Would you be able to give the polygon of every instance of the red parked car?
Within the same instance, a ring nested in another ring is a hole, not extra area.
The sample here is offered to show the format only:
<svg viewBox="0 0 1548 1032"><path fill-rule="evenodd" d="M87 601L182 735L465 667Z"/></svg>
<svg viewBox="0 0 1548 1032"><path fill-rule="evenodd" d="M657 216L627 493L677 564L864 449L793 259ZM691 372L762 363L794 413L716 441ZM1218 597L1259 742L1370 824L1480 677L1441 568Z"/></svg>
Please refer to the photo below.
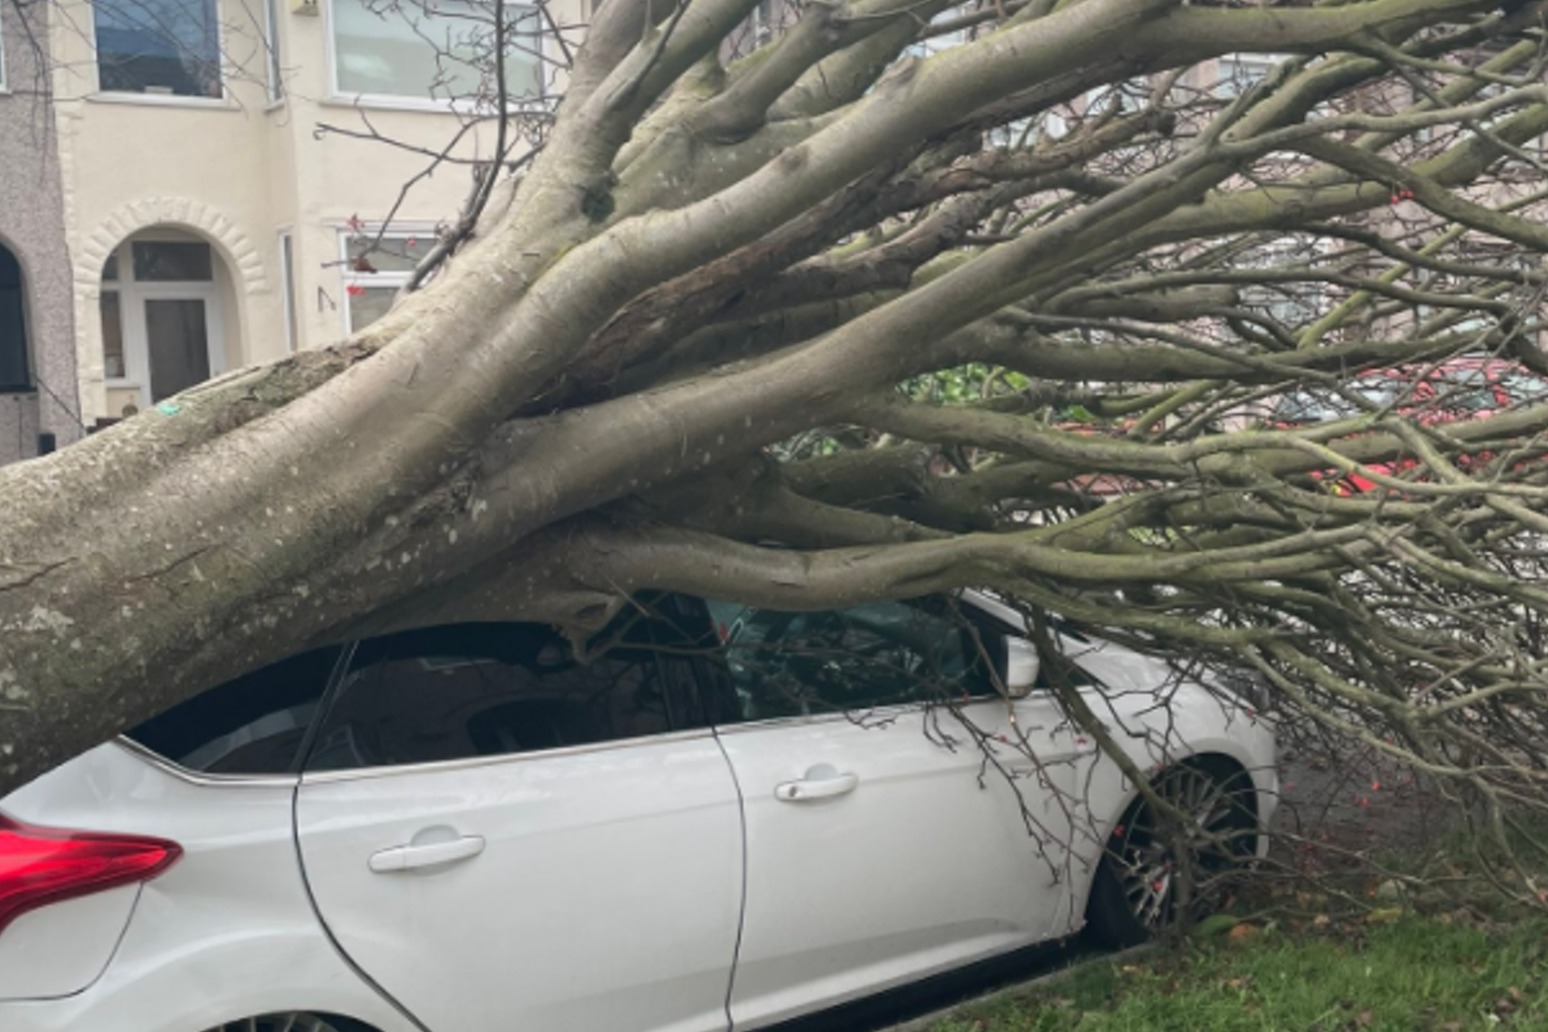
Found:
<svg viewBox="0 0 1548 1032"><path fill-rule="evenodd" d="M1508 409L1548 398L1548 379L1498 357L1459 357L1431 366L1413 366L1369 371L1358 376L1347 390L1372 404L1412 418L1424 426L1485 418ZM1272 425L1285 428L1359 416L1365 409L1341 393L1323 386L1300 388L1281 397L1273 410ZM1377 486L1371 479L1352 473L1337 479L1332 488L1342 494L1365 492ZM1398 475L1418 465L1412 458L1370 465L1379 474ZM1489 461L1490 452L1462 456L1458 463L1464 467Z"/></svg>

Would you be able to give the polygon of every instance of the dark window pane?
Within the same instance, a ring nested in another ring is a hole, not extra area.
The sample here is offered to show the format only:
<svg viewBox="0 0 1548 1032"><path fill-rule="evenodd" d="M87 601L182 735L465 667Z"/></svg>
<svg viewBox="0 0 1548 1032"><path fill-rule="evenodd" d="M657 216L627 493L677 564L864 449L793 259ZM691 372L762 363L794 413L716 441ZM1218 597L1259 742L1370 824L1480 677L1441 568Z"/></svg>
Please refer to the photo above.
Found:
<svg viewBox="0 0 1548 1032"><path fill-rule="evenodd" d="M577 662L567 641L546 627L529 624L463 624L406 632L361 643L332 705L307 765L310 770L409 764L564 747L667 732L671 728L666 691L648 649L615 650L584 664Z"/></svg>
<svg viewBox="0 0 1548 1032"><path fill-rule="evenodd" d="M152 401L159 401L208 379L210 372L205 303L198 299L147 299L145 303L146 330L150 360Z"/></svg>
<svg viewBox="0 0 1548 1032"><path fill-rule="evenodd" d="M936 598L912 602L876 602L838 611L787 613L710 602L710 609L725 647L726 663L741 699L744 719L753 720L995 694L988 664L965 620L954 612L947 600Z"/></svg>
<svg viewBox="0 0 1548 1032"><path fill-rule="evenodd" d="M302 740L311 722L340 651L336 646L302 653L209 690L144 723L127 734L129 738L184 767L203 772L227 774L279 774L294 770Z"/></svg>
<svg viewBox="0 0 1548 1032"><path fill-rule="evenodd" d="M121 303L120 294L116 291L104 291L100 296L99 305L104 355L104 374L110 378L123 378L126 374L123 341Z"/></svg>
<svg viewBox="0 0 1548 1032"><path fill-rule="evenodd" d="M350 327L352 331L357 331L369 325L387 313L396 297L398 291L396 286L385 287L365 286L353 282L346 287L347 302L349 307Z"/></svg>
<svg viewBox="0 0 1548 1032"><path fill-rule="evenodd" d="M207 282L213 279L212 251L208 244L193 242L148 242L136 242L131 245L135 280L143 282L191 281Z"/></svg>
<svg viewBox="0 0 1548 1032"><path fill-rule="evenodd" d="M214 0L93 0L100 87L106 91L125 91L218 98L221 94L219 36Z"/></svg>
<svg viewBox="0 0 1548 1032"><path fill-rule="evenodd" d="M636 595L622 613L587 645L591 651L600 652L611 647L644 648L653 651L661 677L667 682L673 727L679 730L741 721L741 706L720 654L721 643L702 599L662 592L649 592Z"/></svg>
<svg viewBox="0 0 1548 1032"><path fill-rule="evenodd" d="M19 264L9 251L0 246L0 390L27 390L31 387L21 271Z"/></svg>

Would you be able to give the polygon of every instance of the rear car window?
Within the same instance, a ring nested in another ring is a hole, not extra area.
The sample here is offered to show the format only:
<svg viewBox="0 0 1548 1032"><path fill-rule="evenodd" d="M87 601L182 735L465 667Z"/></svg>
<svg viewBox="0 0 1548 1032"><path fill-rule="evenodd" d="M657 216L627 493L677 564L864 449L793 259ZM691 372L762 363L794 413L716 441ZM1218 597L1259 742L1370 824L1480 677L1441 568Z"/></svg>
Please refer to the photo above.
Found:
<svg viewBox="0 0 1548 1032"><path fill-rule="evenodd" d="M340 655L340 646L330 646L296 655L215 687L143 723L126 734L129 739L187 769L214 774L261 775L290 773L297 769L301 746Z"/></svg>
<svg viewBox="0 0 1548 1032"><path fill-rule="evenodd" d="M414 764L551 749L664 733L674 728L673 698L649 649L619 648L581 663L567 640L546 626L522 623L475 623L428 628L362 641L333 697L306 766L311 771Z"/></svg>

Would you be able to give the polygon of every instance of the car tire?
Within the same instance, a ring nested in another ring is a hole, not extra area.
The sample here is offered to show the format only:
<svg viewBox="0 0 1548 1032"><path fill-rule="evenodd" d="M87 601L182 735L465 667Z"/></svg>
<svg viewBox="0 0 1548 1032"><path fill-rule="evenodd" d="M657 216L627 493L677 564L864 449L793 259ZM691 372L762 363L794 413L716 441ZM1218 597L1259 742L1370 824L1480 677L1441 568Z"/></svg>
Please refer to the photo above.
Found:
<svg viewBox="0 0 1548 1032"><path fill-rule="evenodd" d="M369 1027L345 1018L308 1012L281 1012L248 1017L214 1026L206 1032L374 1032Z"/></svg>
<svg viewBox="0 0 1548 1032"><path fill-rule="evenodd" d="M1117 948L1136 945L1180 924L1183 916L1195 921L1217 905L1229 887L1230 875L1247 864L1256 853L1257 819L1253 784L1245 770L1223 758L1196 758L1168 770L1151 783L1156 794L1190 819L1180 829L1142 795L1135 798L1111 831L1092 884L1087 909L1087 934L1100 945ZM1180 906L1182 865L1176 860L1185 854L1200 885L1186 910Z"/></svg>

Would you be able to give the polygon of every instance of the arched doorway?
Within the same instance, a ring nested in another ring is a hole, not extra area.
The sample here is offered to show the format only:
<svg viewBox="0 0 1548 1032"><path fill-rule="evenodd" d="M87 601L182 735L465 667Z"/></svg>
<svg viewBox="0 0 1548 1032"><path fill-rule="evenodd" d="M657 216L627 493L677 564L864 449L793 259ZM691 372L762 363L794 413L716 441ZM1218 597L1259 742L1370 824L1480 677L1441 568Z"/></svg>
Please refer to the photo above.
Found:
<svg viewBox="0 0 1548 1032"><path fill-rule="evenodd" d="M0 243L0 392L32 391L32 386L23 276L19 262L10 250Z"/></svg>
<svg viewBox="0 0 1548 1032"><path fill-rule="evenodd" d="M234 308L231 281L220 255L208 241L192 233L169 227L154 227L131 235L110 254L103 265L100 298L104 367L111 411L117 416L153 404L223 372L227 367L228 320Z"/></svg>

